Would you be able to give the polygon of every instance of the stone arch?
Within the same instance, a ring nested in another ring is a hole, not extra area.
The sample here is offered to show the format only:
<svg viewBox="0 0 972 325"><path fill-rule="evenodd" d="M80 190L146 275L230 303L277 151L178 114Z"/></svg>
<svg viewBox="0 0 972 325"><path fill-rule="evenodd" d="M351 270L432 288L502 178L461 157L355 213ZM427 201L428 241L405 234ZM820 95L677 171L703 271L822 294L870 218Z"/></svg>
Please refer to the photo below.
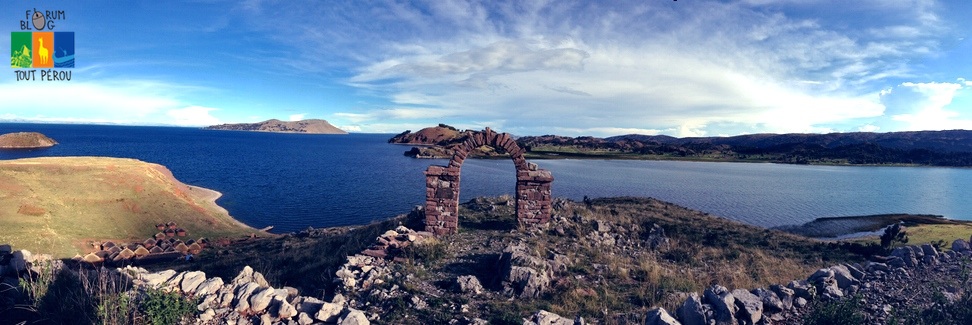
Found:
<svg viewBox="0 0 972 325"><path fill-rule="evenodd" d="M528 225L545 223L550 219L551 203L551 185L553 178L549 171L537 168L535 164L528 163L524 156L525 152L508 133L496 133L488 128L471 136L462 144L455 149L455 153L447 166L432 165L425 171L427 190L427 197L425 207L425 230L437 235L454 234L458 228L458 213L461 165L471 151L484 145L504 150L510 154L516 168L516 215L519 223Z"/></svg>

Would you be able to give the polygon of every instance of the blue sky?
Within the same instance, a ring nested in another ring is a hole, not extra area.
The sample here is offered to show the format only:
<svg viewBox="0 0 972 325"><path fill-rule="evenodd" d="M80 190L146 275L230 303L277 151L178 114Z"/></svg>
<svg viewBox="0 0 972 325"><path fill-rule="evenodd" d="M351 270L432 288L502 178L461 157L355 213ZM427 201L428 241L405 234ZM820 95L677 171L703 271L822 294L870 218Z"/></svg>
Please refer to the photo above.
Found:
<svg viewBox="0 0 972 325"><path fill-rule="evenodd" d="M605 136L631 133L706 136L756 133L972 129L972 5L969 1L899 0L826 1L822 0L475 1L15 1L0 1L0 25L17 32L26 10L65 10L66 19L56 22L55 30L76 32L76 67L69 82L15 81L14 69L0 73L0 120L193 126L278 119L322 118L349 131L394 133L444 122L462 128L491 128L520 135L556 134ZM9 33L0 33L0 44L9 44Z"/></svg>

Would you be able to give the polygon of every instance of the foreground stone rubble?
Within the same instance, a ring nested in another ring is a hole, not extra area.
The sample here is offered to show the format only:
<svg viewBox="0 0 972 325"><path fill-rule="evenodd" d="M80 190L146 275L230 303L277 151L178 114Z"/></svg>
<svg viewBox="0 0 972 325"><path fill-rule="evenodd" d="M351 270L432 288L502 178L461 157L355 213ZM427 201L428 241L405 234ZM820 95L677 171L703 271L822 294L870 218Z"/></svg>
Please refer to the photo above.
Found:
<svg viewBox="0 0 972 325"><path fill-rule="evenodd" d="M911 298L890 294L901 287L914 286L927 290L943 290L940 294L956 299L962 288L935 289L920 284L936 277L958 277L972 260L972 250L964 239L953 241L951 251L941 252L931 245L897 247L888 257L876 257L871 262L836 265L818 270L804 279L765 288L731 290L715 284L701 293L691 292L676 310L653 308L645 316L646 324L728 325L737 324L800 324L812 301L833 301L843 299L861 299L870 324L884 324L892 312L921 304L914 296L938 294L930 291L911 291ZM409 297L395 286L381 285L409 275L392 272L390 259L359 254L348 257L348 261L335 272L333 280L338 284L337 293L328 301L315 297L300 295L297 289L289 287L276 288L270 285L262 274L247 266L232 280L206 276L204 272L167 270L156 272L129 266L112 270L132 281L135 289L158 288L196 299L198 311L192 324L368 324L381 318L377 313L366 314L368 299L351 299L346 297L369 297L378 301L399 297ZM550 262L531 255L525 246L514 244L504 250L501 261L502 294L514 298L537 298L550 281ZM0 274L4 283L15 286L18 274L29 271L40 272L41 261L52 261L57 269L63 266L48 256L31 254L27 251L11 251L9 246L0 246ZM426 233L399 227L380 236L377 240L392 256L400 245L427 240ZM582 318L568 318L542 310L523 320L525 324L586 324ZM475 276L463 276L456 279L456 290L474 296L487 292ZM16 302L15 290L0 291L0 303ZM485 320L459 318L453 324L485 324ZM412 296L412 306L420 310L428 305L417 296Z"/></svg>

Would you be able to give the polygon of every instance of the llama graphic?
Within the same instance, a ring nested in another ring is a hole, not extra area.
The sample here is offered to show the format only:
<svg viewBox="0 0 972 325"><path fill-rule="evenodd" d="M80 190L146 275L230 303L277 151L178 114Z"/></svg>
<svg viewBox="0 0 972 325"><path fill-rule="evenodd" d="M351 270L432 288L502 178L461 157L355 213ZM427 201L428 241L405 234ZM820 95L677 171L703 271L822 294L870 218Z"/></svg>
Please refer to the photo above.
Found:
<svg viewBox="0 0 972 325"><path fill-rule="evenodd" d="M41 63L47 65L50 58L49 51L49 49L44 47L44 41L43 37L38 39L39 43L39 48L37 49L37 53L40 57L41 59Z"/></svg>

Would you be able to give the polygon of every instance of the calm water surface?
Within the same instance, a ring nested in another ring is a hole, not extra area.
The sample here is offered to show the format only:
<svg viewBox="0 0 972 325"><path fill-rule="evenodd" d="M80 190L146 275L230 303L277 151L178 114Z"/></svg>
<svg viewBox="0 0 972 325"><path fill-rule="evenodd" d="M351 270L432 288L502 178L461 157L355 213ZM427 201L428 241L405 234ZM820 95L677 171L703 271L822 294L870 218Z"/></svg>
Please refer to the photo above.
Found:
<svg viewBox="0 0 972 325"><path fill-rule="evenodd" d="M0 151L0 159L51 156L104 156L134 158L167 166L181 182L221 191L224 195L218 202L236 218L254 227L275 226L276 231L286 232L305 228L359 224L400 214L424 202L424 171L429 164L445 164L447 160L418 160L401 155L409 147L386 144L390 134L317 135L216 131L187 128L24 124L0 124L0 132L39 131L61 142L53 148L27 151ZM769 227L807 222L817 217L890 213L919 213L938 214L957 219L972 220L972 196L966 191L972 184L972 170L953 168L798 166L774 164L588 160L535 160L542 167L554 172L553 195L578 200L585 196L649 196L751 224ZM510 160L469 160L463 166L461 201L477 196L513 193L515 168Z"/></svg>

